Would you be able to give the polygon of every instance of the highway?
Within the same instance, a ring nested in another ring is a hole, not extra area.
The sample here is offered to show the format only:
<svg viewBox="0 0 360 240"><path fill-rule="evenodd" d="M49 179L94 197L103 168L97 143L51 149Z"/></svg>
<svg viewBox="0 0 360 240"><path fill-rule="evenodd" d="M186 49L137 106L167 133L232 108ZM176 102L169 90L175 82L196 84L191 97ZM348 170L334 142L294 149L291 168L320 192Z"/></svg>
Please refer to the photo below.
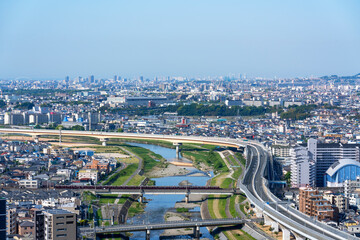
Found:
<svg viewBox="0 0 360 240"><path fill-rule="evenodd" d="M169 135L142 134L124 133L111 133L84 131L70 131L62 130L62 136L83 136L99 138L104 140L110 138L148 139L161 140L173 142L185 142L205 144L210 144L222 146L234 147L238 148L243 147L247 148L247 158L249 161L243 181L238 180L238 185L252 203L266 215L289 230L309 239L333 239L337 240L348 239L358 239L358 238L319 222L286 205L276 203L281 201L269 191L267 184L267 180L264 175L267 164L270 160L270 155L261 143L250 141L245 141L240 139L220 138L215 138ZM43 130L35 129L31 130L25 129L11 129L1 128L0 133L22 134L31 135L35 137L42 135L59 135L59 131L55 130Z"/></svg>
<svg viewBox="0 0 360 240"><path fill-rule="evenodd" d="M278 204L281 200L274 196L267 187L265 183L267 181L263 177L264 172L270 156L260 145L248 144L249 156L251 160L245 175L242 184L245 185L248 191L247 197L256 205L270 216L290 229L295 229L299 233L305 237L311 239L359 239L351 235L316 221L296 210L284 204Z"/></svg>

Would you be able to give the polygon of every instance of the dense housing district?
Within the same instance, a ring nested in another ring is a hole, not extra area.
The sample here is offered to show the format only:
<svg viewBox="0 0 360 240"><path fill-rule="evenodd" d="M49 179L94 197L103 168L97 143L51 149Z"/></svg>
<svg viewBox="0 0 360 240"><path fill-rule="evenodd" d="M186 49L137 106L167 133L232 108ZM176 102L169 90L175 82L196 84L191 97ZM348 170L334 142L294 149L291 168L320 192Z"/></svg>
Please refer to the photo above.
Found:
<svg viewBox="0 0 360 240"><path fill-rule="evenodd" d="M0 80L0 128L27 129L27 130L50 129L57 131L58 135L47 135L33 136L7 133L0 136L0 195L4 201L0 201L0 215L6 216L6 225L0 233L11 239L77 239L81 227L107 226L125 223L127 218L143 212L147 205L139 196L104 194L100 196L89 191L78 191L70 189L58 190L55 186L153 186L155 177L185 175L189 166L207 173L213 171L215 176L207 185L224 188L237 188L235 179L241 178L246 165L244 150L197 144L184 144L177 146L165 141L136 141L175 149L179 147L183 157L190 161L171 163L160 155L142 147L131 145L134 139L114 140L75 136L62 136L62 132L71 130L101 133L113 132L178 136L221 137L228 139L254 140L261 142L272 155L275 163L273 171L278 180L272 190L281 200L291 202L291 207L332 227L356 236L360 235L360 111L360 74L352 76L327 76L316 78L273 79L249 78L245 76L232 76L216 78L192 79L177 77L153 78L155 79L114 77L110 79L97 78L93 76L69 78L54 81ZM248 219L257 218L253 208L244 194L222 200L200 199L209 205L207 212L209 218L243 217ZM271 239L282 239L282 234L261 222L253 225ZM228 239L253 239L248 230L223 230ZM189 204L184 202L178 209L176 220L184 220ZM175 217L169 213L168 218Z"/></svg>

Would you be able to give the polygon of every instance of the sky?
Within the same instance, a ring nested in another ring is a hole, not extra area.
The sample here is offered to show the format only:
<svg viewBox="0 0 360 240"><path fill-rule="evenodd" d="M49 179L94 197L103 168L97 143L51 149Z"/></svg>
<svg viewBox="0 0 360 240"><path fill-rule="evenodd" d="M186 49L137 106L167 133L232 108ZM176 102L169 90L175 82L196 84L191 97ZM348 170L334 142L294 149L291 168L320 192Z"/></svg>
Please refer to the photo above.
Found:
<svg viewBox="0 0 360 240"><path fill-rule="evenodd" d="M68 75L72 77L95 75L95 77L111 77L115 75L126 77L184 76L191 77L224 76L231 74L244 74L255 77L279 78L319 76L335 74L340 75L353 75L360 72L360 1L356 0L253 0L249 1L233 0L100 0L13 0L0 2L0 78L4 78L61 79Z"/></svg>

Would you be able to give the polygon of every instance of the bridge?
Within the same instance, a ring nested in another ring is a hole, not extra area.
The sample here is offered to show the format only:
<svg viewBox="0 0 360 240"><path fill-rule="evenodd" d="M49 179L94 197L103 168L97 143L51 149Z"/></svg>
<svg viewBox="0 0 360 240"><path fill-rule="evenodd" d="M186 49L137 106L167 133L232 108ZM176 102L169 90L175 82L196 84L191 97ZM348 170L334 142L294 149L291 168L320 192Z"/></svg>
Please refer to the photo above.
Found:
<svg viewBox="0 0 360 240"><path fill-rule="evenodd" d="M283 204L276 204L282 201L272 194L269 188L269 181L275 180L272 171L272 158L265 147L260 143L246 140L225 138L213 138L193 136L162 135L150 134L115 133L84 131L71 131L63 130L61 133L64 136L82 136L98 138L106 145L106 141L111 138L136 139L147 139L168 141L174 143L188 143L209 144L228 147L243 148L248 161L246 171L243 180L238 179L238 185L241 191L245 193L249 200L255 207L256 212L259 217L264 217L265 221L265 225L271 225L274 231L282 231L284 240L290 239L291 235L300 240L305 238L312 239L328 240L359 239L354 236L347 233L331 227L312 218L290 207ZM35 139L42 135L59 135L60 131L56 130L28 129L20 129L0 128L0 133L32 135Z"/></svg>
<svg viewBox="0 0 360 240"><path fill-rule="evenodd" d="M243 224L249 222L258 222L263 219L247 219L231 218L226 219L208 219L202 220L180 221L169 221L161 223L136 224L126 225L117 225L104 227L86 228L80 228L80 235L93 234L105 234L125 232L146 231L146 239L149 240L150 236L151 230L176 229L183 228L193 228L193 235L194 239L200 239L200 227L221 226L225 226L238 225Z"/></svg>
<svg viewBox="0 0 360 240"><path fill-rule="evenodd" d="M224 195L231 195L240 193L240 191L236 189L232 188L207 187L203 186L105 186L101 185L89 186L82 186L60 185L56 185L55 189L63 190L63 189L75 191L90 191L96 194L135 194L140 195L140 202L143 202L143 194L153 194L157 195L164 194L185 194L185 201L188 202L190 194L207 195L215 195L219 194Z"/></svg>
<svg viewBox="0 0 360 240"><path fill-rule="evenodd" d="M122 139L154 140L160 140L172 142L175 146L181 143L191 143L206 144L210 144L227 147L232 147L237 148L242 147L246 147L246 144L243 144L235 139L223 138L192 136L166 135L148 134L124 133L107 132L91 131L52 130L38 129L28 129L20 128L22 129L12 128L1 128L0 133L11 134L16 134L27 135L32 136L37 142L40 136L59 136L61 132L61 136L80 136L98 138L105 145L108 140L113 138Z"/></svg>

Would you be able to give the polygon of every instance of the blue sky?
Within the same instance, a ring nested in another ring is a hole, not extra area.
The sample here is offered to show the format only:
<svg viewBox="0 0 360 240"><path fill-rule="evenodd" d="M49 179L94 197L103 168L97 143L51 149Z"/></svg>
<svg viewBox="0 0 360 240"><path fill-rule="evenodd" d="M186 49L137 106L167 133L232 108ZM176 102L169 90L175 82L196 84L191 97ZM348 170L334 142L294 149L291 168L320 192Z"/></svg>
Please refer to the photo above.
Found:
<svg viewBox="0 0 360 240"><path fill-rule="evenodd" d="M318 76L333 74L350 75L360 72L360 1L354 0L295 0L253 1L227 0L220 1L204 0L113 0L94 1L90 0L18 0L14 1L0 1L0 78L28 77L33 78L62 78L67 75L74 77L94 74L97 77L111 77L115 74L126 77L143 76L147 77L162 76L214 76L243 73L249 76L271 77Z"/></svg>

